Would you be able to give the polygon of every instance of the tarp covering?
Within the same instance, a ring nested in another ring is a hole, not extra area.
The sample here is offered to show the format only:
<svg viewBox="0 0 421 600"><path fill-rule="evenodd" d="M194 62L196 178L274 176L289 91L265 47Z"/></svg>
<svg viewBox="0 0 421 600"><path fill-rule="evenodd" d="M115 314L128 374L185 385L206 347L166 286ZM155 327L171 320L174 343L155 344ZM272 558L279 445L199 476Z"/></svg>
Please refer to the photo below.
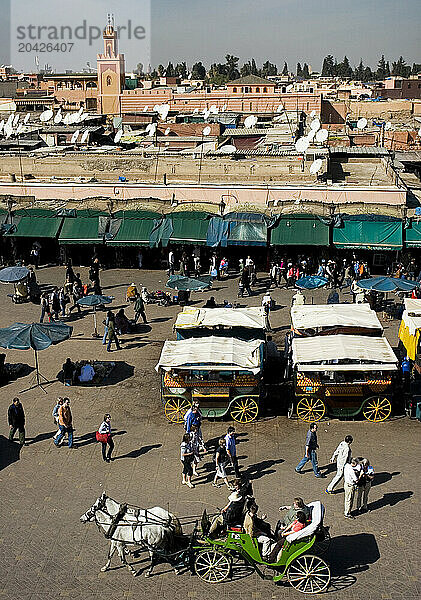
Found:
<svg viewBox="0 0 421 600"><path fill-rule="evenodd" d="M374 249L393 250L402 248L402 220L397 218L377 215L343 215L343 227L333 228L333 244L339 248L351 248Z"/></svg>
<svg viewBox="0 0 421 600"><path fill-rule="evenodd" d="M300 370L327 370L331 371L358 370L397 370L398 360L387 340L383 337L373 337L346 335L336 335L327 337L293 338L292 343L292 352L293 364ZM341 365L340 361L347 361Z"/></svg>
<svg viewBox="0 0 421 600"><path fill-rule="evenodd" d="M173 232L173 222L171 218L165 217L161 217L163 218L154 220L152 231L151 230L149 241L149 245L151 248L156 247L160 244L164 247L166 247Z"/></svg>
<svg viewBox="0 0 421 600"><path fill-rule="evenodd" d="M171 217L173 226L173 231L170 238L170 243L176 243L202 245L206 244L209 221L209 216L207 212L193 211L182 211L171 213Z"/></svg>
<svg viewBox="0 0 421 600"><path fill-rule="evenodd" d="M421 223L413 220L410 225L405 231L405 246L410 247L421 247Z"/></svg>
<svg viewBox="0 0 421 600"><path fill-rule="evenodd" d="M267 242L267 220L266 216L260 213L229 213L223 219L229 222L229 226L228 245L266 246Z"/></svg>
<svg viewBox="0 0 421 600"><path fill-rule="evenodd" d="M106 213L98 211L83 210L77 212L77 217L65 217L61 231L58 240L60 244L98 244L103 243L104 237L100 232L100 217L107 216Z"/></svg>
<svg viewBox="0 0 421 600"><path fill-rule="evenodd" d="M382 276L371 278L358 281L358 287L365 290L374 290L380 292L389 292L402 291L409 292L419 285L419 283L415 281L398 278Z"/></svg>
<svg viewBox="0 0 421 600"><path fill-rule="evenodd" d="M115 219L112 220L112 224L117 218L120 220L120 226L118 230L114 235L112 239L107 240L107 245L112 246L148 246L151 233L154 226L154 220L160 217L159 213L148 211L120 211L115 214Z"/></svg>
<svg viewBox="0 0 421 600"><path fill-rule="evenodd" d="M201 291L206 290L211 288L213 281L213 277L209 275L196 278L193 278L180 275L171 275L166 285L170 288L175 290L182 291Z"/></svg>
<svg viewBox="0 0 421 600"><path fill-rule="evenodd" d="M345 327L383 330L382 326L375 312L370 308L369 304L333 304L329 305L300 305L291 307L291 315L292 327L297 330L323 328L326 327Z"/></svg>
<svg viewBox="0 0 421 600"><path fill-rule="evenodd" d="M276 227L271 230L271 245L302 245L325 246L329 246L329 227L314 215L300 214L293 214L289 215L282 215Z"/></svg>
<svg viewBox="0 0 421 600"><path fill-rule="evenodd" d="M404 299L405 309L403 313L398 335L404 346L407 352L408 357L412 360L415 360L421 331L421 300L417 299Z"/></svg>
<svg viewBox="0 0 421 600"><path fill-rule="evenodd" d="M262 344L261 340L244 341L237 339L211 336L206 338L195 338L184 340L165 342L159 361L155 368L158 372L160 368L167 370L174 368L189 368L193 369L202 366L209 370L243 370L258 374L262 369L260 348Z"/></svg>
<svg viewBox="0 0 421 600"><path fill-rule="evenodd" d="M15 212L13 218L13 227L4 235L8 237L47 238L56 238L63 220L62 217L58 217L54 212L44 209L23 209Z"/></svg>
<svg viewBox="0 0 421 600"><path fill-rule="evenodd" d="M210 309L202 308L184 307L183 311L178 314L175 325L175 329L210 328L221 326L229 328L232 327L239 327L263 330L265 329L265 321L264 312L262 307L243 308L216 308Z"/></svg>
<svg viewBox="0 0 421 600"><path fill-rule="evenodd" d="M212 247L217 247L219 244L222 248L227 246L229 227L229 223L223 219L219 217L214 217L210 219L207 232L207 238L206 245Z"/></svg>

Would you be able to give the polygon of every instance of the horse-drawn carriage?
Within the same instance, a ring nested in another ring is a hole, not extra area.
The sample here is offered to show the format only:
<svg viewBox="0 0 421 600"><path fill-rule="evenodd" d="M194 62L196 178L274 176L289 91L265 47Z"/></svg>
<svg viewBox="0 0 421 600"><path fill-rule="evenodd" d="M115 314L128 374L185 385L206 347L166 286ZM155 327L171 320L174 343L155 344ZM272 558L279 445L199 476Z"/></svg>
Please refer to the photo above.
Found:
<svg viewBox="0 0 421 600"><path fill-rule="evenodd" d="M382 336L383 330L377 317L368 305L340 305L293 307L291 312L292 322L292 330L286 345L289 354L288 361L289 369L288 376L292 380L293 392L288 409L289 418L296 412L299 418L307 422L318 421L328 412L335 416L349 417L362 413L367 420L377 422L387 419L391 413L395 382L398 369L398 360L386 338Z"/></svg>
<svg viewBox="0 0 421 600"><path fill-rule="evenodd" d="M234 420L241 423L249 423L257 418L263 395L262 379L264 346L261 339L246 341L232 337L221 337L213 336L185 339L165 342L156 370L161 373L161 396L166 417L170 422L181 423L185 414L195 400L199 401L203 417L221 417L229 413Z"/></svg>
<svg viewBox="0 0 421 600"><path fill-rule="evenodd" d="M288 535L274 563L269 563L262 558L258 542L243 530L241 526L228 528L225 536L215 539L210 538L207 534L210 522L204 510L199 528L197 521L191 535L183 535L180 519L158 506L147 510L120 504L109 498L103 493L89 510L80 517L82 522L95 521L98 527L110 541L110 549L107 564L100 570L105 571L109 569L112 555L117 549L122 563L129 568L134 576L138 574L127 561L125 556L129 545L148 551L151 557L151 565L145 576L151 576L154 564L158 558L170 563L177 573L183 570L189 570L207 583L220 583L232 577L234 565L241 561L250 567L262 578L267 578L262 570L268 568L274 572L270 578L276 583L287 581L297 590L304 593L320 593L327 589L330 582L330 567L321 555L327 549L326 540L326 529L323 524L324 508L319 500L308 505L311 510L311 522L300 531Z"/></svg>

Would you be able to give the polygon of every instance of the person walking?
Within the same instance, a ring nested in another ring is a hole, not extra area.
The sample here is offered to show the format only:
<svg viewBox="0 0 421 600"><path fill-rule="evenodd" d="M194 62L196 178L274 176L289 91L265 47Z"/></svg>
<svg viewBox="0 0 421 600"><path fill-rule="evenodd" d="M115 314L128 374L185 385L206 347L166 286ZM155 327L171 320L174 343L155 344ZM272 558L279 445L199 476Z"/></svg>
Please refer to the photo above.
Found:
<svg viewBox="0 0 421 600"><path fill-rule="evenodd" d="M97 440L101 442L102 457L105 462L110 463L112 459L111 457L114 447L114 443L112 439L111 422L111 417L107 412L104 416L103 422L101 424L97 432ZM107 450L107 444L108 446L108 453Z"/></svg>
<svg viewBox="0 0 421 600"><path fill-rule="evenodd" d="M64 287L61 287L59 291L58 295L61 311L61 316L64 317L66 316L66 305L69 299L65 291Z"/></svg>
<svg viewBox="0 0 421 600"><path fill-rule="evenodd" d="M273 304L273 300L268 289L262 299L262 307L264 312L265 318L265 325L267 330L271 332L271 327L269 319L270 312Z"/></svg>
<svg viewBox="0 0 421 600"><path fill-rule="evenodd" d="M368 459L362 458L360 461L361 470L360 475L358 479L357 486L357 494L356 509L361 513L368 511L368 497L374 477L374 470L370 463Z"/></svg>
<svg viewBox="0 0 421 600"><path fill-rule="evenodd" d="M59 421L59 416L58 412L60 408L63 404L63 398L59 397L56 404L53 409L52 414L54 421L54 422L58 428L58 429L54 436L53 437L54 441L58 436L60 434Z"/></svg>
<svg viewBox="0 0 421 600"><path fill-rule="evenodd" d="M61 308L59 296L59 292L57 287L55 287L51 295L50 303L51 305L51 310L53 317L54 322L59 320L59 318Z"/></svg>
<svg viewBox="0 0 421 600"><path fill-rule="evenodd" d="M25 417L24 410L19 398L15 397L12 402L8 409L8 421L10 428L9 436L9 440L12 441L17 430L19 434L19 443L20 447L27 445L25 442Z"/></svg>
<svg viewBox="0 0 421 600"><path fill-rule="evenodd" d="M111 345L114 340L117 350L121 350L118 338L117 338L115 322L115 317L113 313L109 310L108 316L107 335L108 341L107 348L107 352L111 352Z"/></svg>
<svg viewBox="0 0 421 600"><path fill-rule="evenodd" d="M49 306L48 295L44 292L41 296L41 302L40 300L41 308L40 323L43 323L45 315L47 314L50 318L50 310Z"/></svg>
<svg viewBox="0 0 421 600"><path fill-rule="evenodd" d="M323 477L319 470L317 458L317 450L319 447L317 439L317 431L318 427L316 423L310 423L309 429L306 436L305 449L305 454L294 470L301 475L302 471L301 470L305 464L309 461L311 461L314 473L317 478Z"/></svg>
<svg viewBox="0 0 421 600"><path fill-rule="evenodd" d="M359 466L359 459L353 458L350 463L346 463L344 469L344 488L345 492L344 505L344 517L347 518L352 519L356 518L352 515L352 508L357 484L359 477L355 469Z"/></svg>
<svg viewBox="0 0 421 600"><path fill-rule="evenodd" d="M336 459L337 467L337 471L335 476L325 490L325 492L329 494L334 494L333 489L341 479L343 475L345 464L349 463L351 459L351 450L350 446L353 441L353 437L351 435L347 435L344 440L340 442L333 454L329 462L333 463Z"/></svg>
<svg viewBox="0 0 421 600"><path fill-rule="evenodd" d="M218 447L215 454L215 462L216 470L214 478L212 484L215 487L219 488L221 484L218 484L218 478L221 478L229 489L232 490L227 478L226 467L229 459L228 454L226 449L225 438L220 438Z"/></svg>
<svg viewBox="0 0 421 600"><path fill-rule="evenodd" d="M77 280L76 278L72 285L72 294L73 304L69 309L69 316L73 310L73 309L77 308L79 314L81 313L81 309L80 306L77 301L82 297L82 292Z"/></svg>
<svg viewBox="0 0 421 600"><path fill-rule="evenodd" d="M75 448L73 441L73 430L72 415L70 407L70 398L64 398L63 405L58 409L58 413L60 433L54 441L54 444L58 447L61 441L67 432L68 435L68 448Z"/></svg>
<svg viewBox="0 0 421 600"><path fill-rule="evenodd" d="M168 275L170 276L174 274L175 268L175 255L173 251L171 249L168 256Z"/></svg>
<svg viewBox="0 0 421 600"><path fill-rule="evenodd" d="M233 426L229 426L227 432L225 439L226 450L232 466L234 470L235 476L236 478L240 479L240 475L237 455L235 433L235 429Z"/></svg>
<svg viewBox="0 0 421 600"><path fill-rule="evenodd" d="M140 316L142 317L144 325L145 323L146 325L147 321L147 320L145 312L145 305L143 299L139 293L137 293L135 297L134 308L135 313L134 324L136 324Z"/></svg>
<svg viewBox="0 0 421 600"><path fill-rule="evenodd" d="M193 474L193 469L192 465L194 458L193 450L191 441L191 437L189 433L184 433L182 441L180 445L180 455L181 461L183 465L182 480L182 485L186 485L191 488L196 487L191 483L191 478Z"/></svg>

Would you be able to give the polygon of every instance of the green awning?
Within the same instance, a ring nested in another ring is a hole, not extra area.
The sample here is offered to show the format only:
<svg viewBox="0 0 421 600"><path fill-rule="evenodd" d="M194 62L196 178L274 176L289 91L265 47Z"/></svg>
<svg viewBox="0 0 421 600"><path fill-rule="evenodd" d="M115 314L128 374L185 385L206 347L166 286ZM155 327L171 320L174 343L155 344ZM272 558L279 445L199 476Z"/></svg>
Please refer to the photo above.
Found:
<svg viewBox="0 0 421 600"><path fill-rule="evenodd" d="M55 214L50 212L48 216L17 216L15 225L9 233L5 234L5 237L36 238L49 238L54 239L56 238L63 220L62 217L52 216Z"/></svg>
<svg viewBox="0 0 421 600"><path fill-rule="evenodd" d="M296 214L282 216L277 226L271 232L271 245L304 245L325 246L329 246L329 227L322 222L314 215Z"/></svg>
<svg viewBox="0 0 421 600"><path fill-rule="evenodd" d="M167 215L167 218L172 218L173 231L170 237L170 243L204 245L206 244L207 234L209 223L209 213L198 211L181 211Z"/></svg>
<svg viewBox="0 0 421 600"><path fill-rule="evenodd" d="M337 248L352 249L368 249L391 250L397 250L402 248L402 221L398 219L387 218L381 221L381 217L373 220L363 218L343 219L343 227L333 228L333 243Z"/></svg>
<svg viewBox="0 0 421 600"><path fill-rule="evenodd" d="M409 228L405 229L405 247L421 247L421 223L415 222L417 221L412 221Z"/></svg>
<svg viewBox="0 0 421 600"><path fill-rule="evenodd" d="M150 235L154 225L154 220L160 217L159 213L155 213L151 211L119 211L114 216L121 219L121 224L119 229L114 238L105 242L110 246L148 246Z"/></svg>
<svg viewBox="0 0 421 600"><path fill-rule="evenodd" d="M58 239L59 243L64 245L69 244L101 244L104 240L104 233L100 223L108 218L107 212L84 210L78 212L76 218L72 217L65 217L61 231Z"/></svg>

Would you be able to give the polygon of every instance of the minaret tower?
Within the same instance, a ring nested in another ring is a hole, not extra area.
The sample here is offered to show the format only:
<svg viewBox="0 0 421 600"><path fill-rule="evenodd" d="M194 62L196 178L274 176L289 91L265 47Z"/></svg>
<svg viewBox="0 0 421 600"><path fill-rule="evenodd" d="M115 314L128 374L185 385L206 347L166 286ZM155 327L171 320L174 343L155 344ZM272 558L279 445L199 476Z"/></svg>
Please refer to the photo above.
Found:
<svg viewBox="0 0 421 600"><path fill-rule="evenodd" d="M114 25L114 15L108 14L106 26L103 33L104 47L104 54L97 54L98 90L98 111L100 114L115 115L120 115L120 96L125 86L125 60L124 55L118 53L118 35Z"/></svg>

